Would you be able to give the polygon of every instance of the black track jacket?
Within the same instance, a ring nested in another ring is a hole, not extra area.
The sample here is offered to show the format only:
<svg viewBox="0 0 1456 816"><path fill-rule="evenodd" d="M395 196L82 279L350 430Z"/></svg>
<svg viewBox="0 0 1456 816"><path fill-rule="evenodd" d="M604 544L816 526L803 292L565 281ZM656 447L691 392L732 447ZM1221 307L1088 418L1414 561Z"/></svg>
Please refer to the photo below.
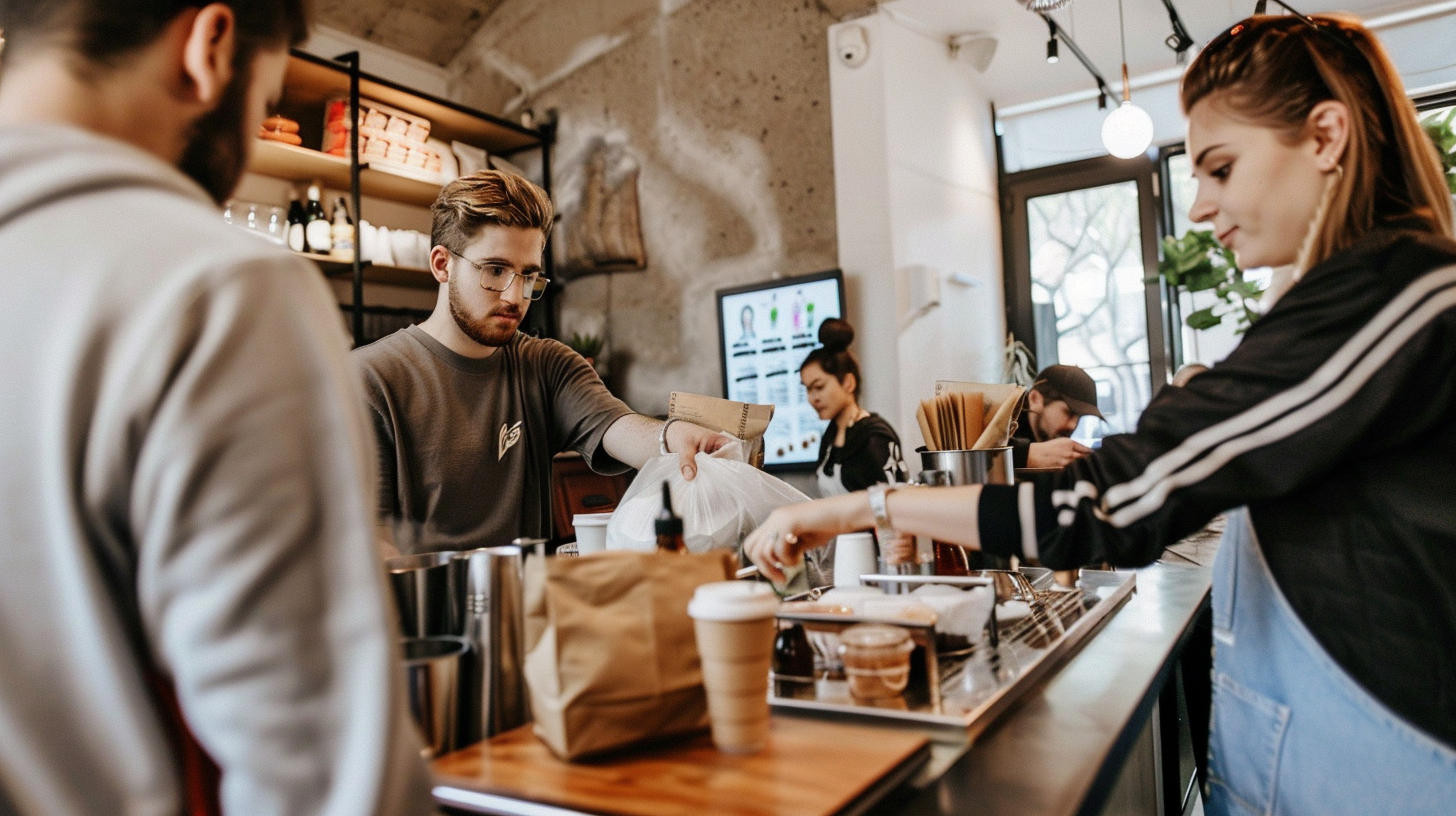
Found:
<svg viewBox="0 0 1456 816"><path fill-rule="evenodd" d="M1449 745L1456 746L1456 242L1402 225L1378 230L1310 270L1249 332L1231 356L1182 388L1164 388L1147 408L1133 434L1109 436L1092 456L1068 467L1051 487L986 487L980 503L980 532L986 552L1032 556L1057 569L1104 561L1123 566L1143 566L1222 511L1246 505L1275 580L1302 621L1339 664L1387 706Z"/></svg>

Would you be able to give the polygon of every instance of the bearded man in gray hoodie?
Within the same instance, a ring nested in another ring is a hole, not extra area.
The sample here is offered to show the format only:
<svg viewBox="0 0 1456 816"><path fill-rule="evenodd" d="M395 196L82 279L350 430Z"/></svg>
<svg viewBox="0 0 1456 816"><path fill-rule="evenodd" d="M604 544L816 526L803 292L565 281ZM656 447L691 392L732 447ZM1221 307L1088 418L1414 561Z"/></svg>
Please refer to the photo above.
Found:
<svg viewBox="0 0 1456 816"><path fill-rule="evenodd" d="M0 95L0 443L0 814L167 814L215 812L258 814L404 814L430 811L427 776L403 699L391 623L373 549L374 451L337 313L324 283L307 263L222 223L216 205L232 193L268 104L277 100L290 46L307 35L304 0L0 0L5 44Z"/></svg>

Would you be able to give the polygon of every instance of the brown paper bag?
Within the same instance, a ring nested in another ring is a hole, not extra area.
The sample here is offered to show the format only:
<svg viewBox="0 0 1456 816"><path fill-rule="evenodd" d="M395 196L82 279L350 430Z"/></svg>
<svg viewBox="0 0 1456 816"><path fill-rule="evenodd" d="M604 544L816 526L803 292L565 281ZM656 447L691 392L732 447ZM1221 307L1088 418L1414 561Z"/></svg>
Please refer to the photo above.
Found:
<svg viewBox="0 0 1456 816"><path fill-rule="evenodd" d="M762 468L764 455L762 444L762 438L773 416L774 405L752 404L682 392L670 392L668 417L694 423L714 431L725 432L746 442L750 455L749 464Z"/></svg>
<svg viewBox="0 0 1456 816"><path fill-rule="evenodd" d="M527 563L525 587L526 645L525 673L537 735L557 756L568 760L666 736L707 729L709 722L693 623L686 606L699 584L730 579L736 566L733 554L721 551L694 555L617 551L576 558L530 558Z"/></svg>
<svg viewBox="0 0 1456 816"><path fill-rule="evenodd" d="M979 393L984 395L985 410L990 414L979 437L968 441L970 450L1006 446L1017 429L1016 418L1026 391L1023 387L1012 384L994 384L948 381L937 381L935 391L936 398L957 393Z"/></svg>

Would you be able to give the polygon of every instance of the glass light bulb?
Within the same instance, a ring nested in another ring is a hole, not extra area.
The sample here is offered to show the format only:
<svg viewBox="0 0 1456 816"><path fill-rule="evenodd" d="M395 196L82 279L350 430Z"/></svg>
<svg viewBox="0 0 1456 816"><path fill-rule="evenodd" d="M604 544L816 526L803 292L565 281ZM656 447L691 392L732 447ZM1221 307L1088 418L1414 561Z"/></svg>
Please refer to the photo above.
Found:
<svg viewBox="0 0 1456 816"><path fill-rule="evenodd" d="M1124 101L1104 119L1101 133L1103 144L1112 155L1123 159L1132 158L1144 153L1150 145L1154 134L1154 127L1151 118L1147 112L1128 101Z"/></svg>

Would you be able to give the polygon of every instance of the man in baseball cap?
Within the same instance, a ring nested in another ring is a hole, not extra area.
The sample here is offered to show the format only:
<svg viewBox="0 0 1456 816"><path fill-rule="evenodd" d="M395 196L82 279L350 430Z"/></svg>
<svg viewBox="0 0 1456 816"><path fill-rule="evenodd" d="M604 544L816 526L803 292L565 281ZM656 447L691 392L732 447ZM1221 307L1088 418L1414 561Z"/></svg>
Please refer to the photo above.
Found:
<svg viewBox="0 0 1456 816"><path fill-rule="evenodd" d="M1070 439L1082 416L1091 415L1105 420L1097 405L1096 386L1091 377L1081 368L1068 365L1052 365L1040 372L1027 395L1017 422L1017 437L1012 440L1015 467L1060 468L1091 453L1090 449Z"/></svg>

